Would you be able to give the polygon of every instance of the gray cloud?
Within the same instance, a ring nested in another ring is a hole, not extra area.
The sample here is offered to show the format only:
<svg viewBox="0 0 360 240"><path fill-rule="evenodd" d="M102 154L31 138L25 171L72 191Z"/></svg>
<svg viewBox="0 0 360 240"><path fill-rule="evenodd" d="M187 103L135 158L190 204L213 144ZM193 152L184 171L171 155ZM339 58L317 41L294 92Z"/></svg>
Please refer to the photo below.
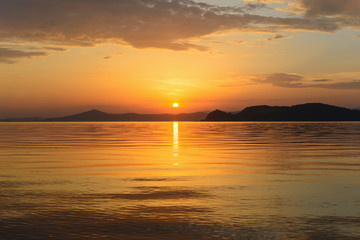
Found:
<svg viewBox="0 0 360 240"><path fill-rule="evenodd" d="M339 24L336 19L323 18L273 17L249 14L244 12L250 5L240 7L221 7L197 2L189 0L108 0L0 0L0 40L5 41L45 42L55 44L78 46L93 46L100 43L117 43L128 44L136 48L162 48L176 50L196 49L202 51L208 50L207 46L200 46L189 42L193 39L198 38L217 32L234 29L242 31L276 31L284 29L290 29L333 32L340 28ZM262 7L258 4L250 6L255 8Z"/></svg>
<svg viewBox="0 0 360 240"><path fill-rule="evenodd" d="M57 47L43 47L43 49L48 50L54 51L58 51L62 52L67 50L68 49Z"/></svg>
<svg viewBox="0 0 360 240"><path fill-rule="evenodd" d="M347 15L355 17L359 17L360 9L360 1L358 0L301 0L302 5L304 6L306 10L306 14L309 16L328 15Z"/></svg>
<svg viewBox="0 0 360 240"><path fill-rule="evenodd" d="M344 82L337 82L325 84L317 84L312 86L310 85L309 87L327 88L330 89L360 89L360 80L352 80L354 81Z"/></svg>
<svg viewBox="0 0 360 240"><path fill-rule="evenodd" d="M257 76L251 80L255 81L253 82L262 83L266 83L271 84L274 86L284 87L295 88L304 87L304 85L302 81L304 77L298 75L283 73L276 73L272 74Z"/></svg>
<svg viewBox="0 0 360 240"><path fill-rule="evenodd" d="M48 54L45 52L39 52L41 51L33 52L28 52L20 50L8 48L0 47L0 63L6 63L10 64L15 63L20 59L23 58L30 58L43 56L47 56Z"/></svg>
<svg viewBox="0 0 360 240"><path fill-rule="evenodd" d="M258 9L267 8L268 6L267 4L260 2L246 2L245 5L245 9L249 11L253 11Z"/></svg>
<svg viewBox="0 0 360 240"><path fill-rule="evenodd" d="M316 79L311 81L315 82L330 82L333 80L327 79Z"/></svg>
<svg viewBox="0 0 360 240"><path fill-rule="evenodd" d="M259 76L255 76L252 80L253 82L260 83L270 84L274 86L280 87L293 88L311 88L309 87L315 88L338 89L360 89L360 80L346 81L337 81L329 79L315 79L310 81L306 80L303 76L293 74L283 73L275 73L271 74L263 75Z"/></svg>
<svg viewBox="0 0 360 240"><path fill-rule="evenodd" d="M276 35L270 38L265 39L268 41L278 40L290 37L287 35L276 34Z"/></svg>

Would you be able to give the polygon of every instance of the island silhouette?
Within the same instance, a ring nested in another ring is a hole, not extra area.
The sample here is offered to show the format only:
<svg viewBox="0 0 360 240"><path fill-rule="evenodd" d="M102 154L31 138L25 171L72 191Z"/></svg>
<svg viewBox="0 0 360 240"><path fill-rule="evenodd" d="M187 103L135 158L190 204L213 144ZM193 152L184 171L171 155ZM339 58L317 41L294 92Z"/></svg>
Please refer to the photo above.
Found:
<svg viewBox="0 0 360 240"><path fill-rule="evenodd" d="M247 107L241 111L237 112L226 112L218 109L209 113L210 112L202 112L186 113L172 114L168 113L162 114L147 114L131 113L113 114L94 109L89 111L62 117L52 118L13 118L1 120L1 121L16 122L74 122L107 121L360 121L360 110L340 107L321 103L308 103L292 106L273 106L263 105Z"/></svg>
<svg viewBox="0 0 360 240"><path fill-rule="evenodd" d="M95 109L92 110L76 114L66 116L62 117L50 118L11 118L2 120L0 121L13 122L80 122L113 121L199 121L205 119L209 112L202 112L186 113L172 114L168 113L160 114L148 114L130 113L114 114L108 113Z"/></svg>
<svg viewBox="0 0 360 240"><path fill-rule="evenodd" d="M107 113L94 109L89 111L81 113L63 117L57 118L50 118L46 121L197 121L201 120L205 118L207 114L206 112L185 113L173 114L143 114L133 113L113 114Z"/></svg>
<svg viewBox="0 0 360 240"><path fill-rule="evenodd" d="M248 107L241 111L236 113L227 112L219 110L216 110L208 114L204 121L360 121L360 110L356 110L320 103L307 103L293 106L275 106L261 105Z"/></svg>

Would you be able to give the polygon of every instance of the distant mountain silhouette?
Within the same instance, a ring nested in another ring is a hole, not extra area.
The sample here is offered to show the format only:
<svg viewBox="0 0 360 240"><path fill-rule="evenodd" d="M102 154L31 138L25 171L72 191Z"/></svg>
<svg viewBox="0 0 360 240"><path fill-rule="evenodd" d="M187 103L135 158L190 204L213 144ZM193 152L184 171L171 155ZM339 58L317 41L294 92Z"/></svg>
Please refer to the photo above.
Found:
<svg viewBox="0 0 360 240"><path fill-rule="evenodd" d="M344 108L320 103L309 103L305 104L290 106L269 106L265 105L248 107L237 113L223 112L225 111L217 110L209 113L203 112L188 113L172 114L142 114L134 113L112 114L100 111L95 109L85 112L58 118L12 118L1 120L3 122L30 122L53 121L68 122L73 121L78 122L85 121L198 121L202 120L209 121L360 121L360 110Z"/></svg>
<svg viewBox="0 0 360 240"><path fill-rule="evenodd" d="M50 118L46 120L48 121L105 121L108 119L112 119L113 115L116 115L114 114L110 114L100 111L96 109L91 110L86 112L76 114L63 117L55 118Z"/></svg>
<svg viewBox="0 0 360 240"><path fill-rule="evenodd" d="M306 103L308 104L295 105L290 107L286 106L269 106L265 105L248 107L237 113L228 113L220 110L216 110L208 114L204 121L360 121L360 111L319 103Z"/></svg>
<svg viewBox="0 0 360 240"><path fill-rule="evenodd" d="M0 122L39 122L47 120L44 118L34 117L32 118L11 118L0 120Z"/></svg>
<svg viewBox="0 0 360 240"><path fill-rule="evenodd" d="M172 114L140 114L134 113L112 114L107 113L94 109L89 111L73 115L57 118L49 118L45 121L200 121L206 117L207 113L203 112L188 113Z"/></svg>

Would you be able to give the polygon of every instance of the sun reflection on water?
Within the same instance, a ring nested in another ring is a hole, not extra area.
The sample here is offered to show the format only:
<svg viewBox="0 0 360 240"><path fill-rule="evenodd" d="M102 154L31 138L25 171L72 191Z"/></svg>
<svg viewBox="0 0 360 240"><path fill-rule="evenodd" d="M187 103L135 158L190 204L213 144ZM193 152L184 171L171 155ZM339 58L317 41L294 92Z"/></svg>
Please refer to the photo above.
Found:
<svg viewBox="0 0 360 240"><path fill-rule="evenodd" d="M149 240L168 239L177 240L228 239L360 239L360 218L358 212L360 196L359 185L360 123L270 123L158 122L121 122L117 123L0 123L0 239L145 239Z"/></svg>
<svg viewBox="0 0 360 240"><path fill-rule="evenodd" d="M173 155L175 158L178 157L179 145L179 139L178 126L178 122L173 122ZM178 165L178 163L177 163L173 165Z"/></svg>

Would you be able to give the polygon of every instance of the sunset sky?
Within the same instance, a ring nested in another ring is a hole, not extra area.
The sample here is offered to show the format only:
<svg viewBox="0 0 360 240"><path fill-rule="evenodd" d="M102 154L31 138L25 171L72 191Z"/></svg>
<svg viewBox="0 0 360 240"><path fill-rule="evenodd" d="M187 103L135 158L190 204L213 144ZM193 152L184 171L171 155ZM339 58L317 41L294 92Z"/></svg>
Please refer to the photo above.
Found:
<svg viewBox="0 0 360 240"><path fill-rule="evenodd" d="M360 0L260 0L256 1L242 0L0 0L0 118L12 117L57 116L71 114L96 108L111 113L133 112L151 113L209 111L217 108L229 111L236 111L252 105L291 105L312 102L319 102L352 108L360 107ZM172 102L179 102L180 108L172 109Z"/></svg>

